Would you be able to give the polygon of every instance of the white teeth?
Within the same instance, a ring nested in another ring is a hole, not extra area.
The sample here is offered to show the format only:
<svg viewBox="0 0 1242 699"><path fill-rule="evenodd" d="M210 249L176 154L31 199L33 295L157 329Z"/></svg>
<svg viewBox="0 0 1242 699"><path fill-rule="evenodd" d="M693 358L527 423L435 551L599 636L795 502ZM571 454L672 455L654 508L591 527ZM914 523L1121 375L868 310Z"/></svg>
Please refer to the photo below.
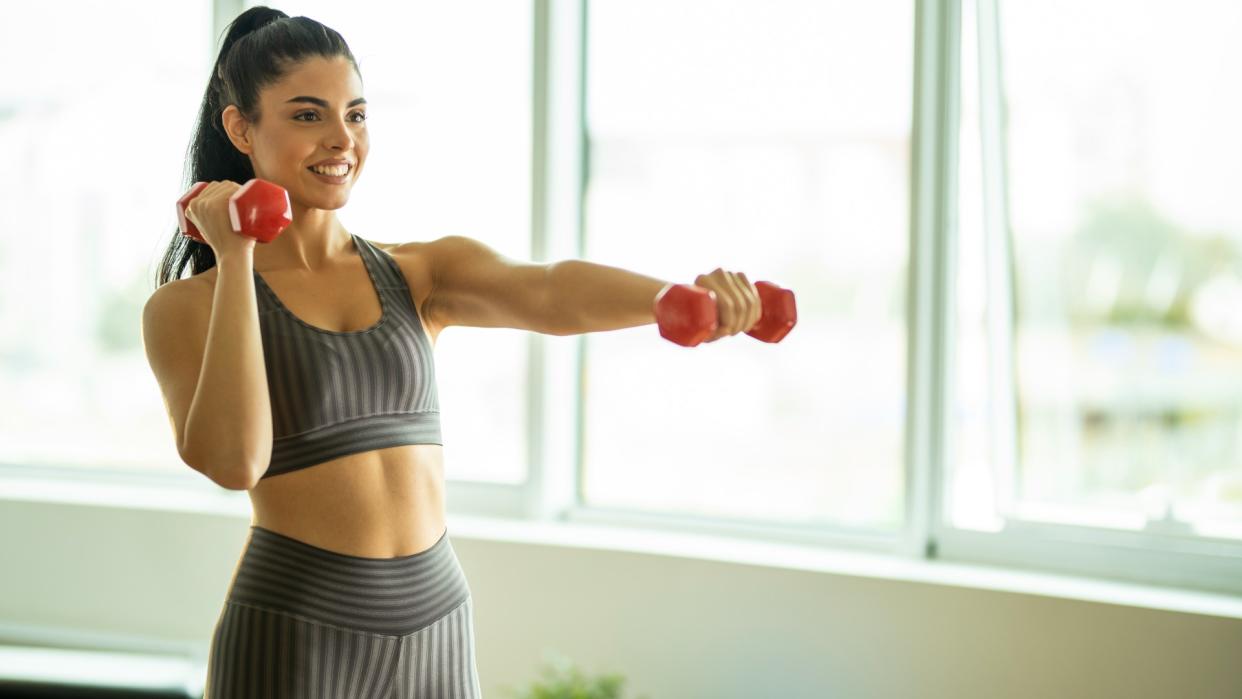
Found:
<svg viewBox="0 0 1242 699"><path fill-rule="evenodd" d="M330 176L343 176L347 174L350 169L348 165L339 165L337 166L313 166L311 170L317 173Z"/></svg>

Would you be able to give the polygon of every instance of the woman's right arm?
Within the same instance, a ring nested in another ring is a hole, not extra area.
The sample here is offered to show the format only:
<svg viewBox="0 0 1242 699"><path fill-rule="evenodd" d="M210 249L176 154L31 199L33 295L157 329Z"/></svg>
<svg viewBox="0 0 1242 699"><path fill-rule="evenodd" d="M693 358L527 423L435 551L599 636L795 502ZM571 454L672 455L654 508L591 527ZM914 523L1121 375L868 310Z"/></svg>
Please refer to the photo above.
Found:
<svg viewBox="0 0 1242 699"><path fill-rule="evenodd" d="M256 300L252 247L218 259L214 294L209 301L201 286L175 281L157 289L143 309L143 337L148 359L162 389L182 460L226 489L247 490L255 486L270 462L272 442L271 411Z"/></svg>

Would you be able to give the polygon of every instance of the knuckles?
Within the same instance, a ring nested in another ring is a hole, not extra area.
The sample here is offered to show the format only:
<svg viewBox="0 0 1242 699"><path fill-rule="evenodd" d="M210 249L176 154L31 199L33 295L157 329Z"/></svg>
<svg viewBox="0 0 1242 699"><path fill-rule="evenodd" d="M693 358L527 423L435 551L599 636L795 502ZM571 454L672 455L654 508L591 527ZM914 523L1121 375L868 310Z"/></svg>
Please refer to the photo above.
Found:
<svg viewBox="0 0 1242 699"><path fill-rule="evenodd" d="M699 274L694 283L706 289L716 302L720 317L720 323L716 335L707 342L727 336L735 335L754 325L762 316L761 299L756 286L742 272L729 272L718 266L710 274ZM741 292L732 296L733 291Z"/></svg>

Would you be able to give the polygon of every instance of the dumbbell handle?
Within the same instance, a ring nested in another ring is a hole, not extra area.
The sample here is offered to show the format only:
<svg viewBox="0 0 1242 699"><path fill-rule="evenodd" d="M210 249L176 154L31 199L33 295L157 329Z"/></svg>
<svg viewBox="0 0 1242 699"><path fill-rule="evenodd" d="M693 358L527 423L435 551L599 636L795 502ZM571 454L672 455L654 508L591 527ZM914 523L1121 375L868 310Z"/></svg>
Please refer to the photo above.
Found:
<svg viewBox="0 0 1242 699"><path fill-rule="evenodd" d="M694 347L715 333L718 327L718 311L713 292L695 285L671 284L660 291L653 304L661 336L683 346ZM796 324L796 304L793 292L766 281L759 281L755 284L762 304L762 318L745 333L766 342L779 343Z"/></svg>

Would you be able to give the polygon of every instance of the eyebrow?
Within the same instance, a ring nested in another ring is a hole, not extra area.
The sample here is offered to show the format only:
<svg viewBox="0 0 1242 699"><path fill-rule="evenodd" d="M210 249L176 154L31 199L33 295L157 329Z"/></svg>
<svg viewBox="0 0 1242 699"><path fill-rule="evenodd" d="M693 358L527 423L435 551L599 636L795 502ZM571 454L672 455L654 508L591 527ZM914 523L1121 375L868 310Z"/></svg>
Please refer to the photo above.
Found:
<svg viewBox="0 0 1242 699"><path fill-rule="evenodd" d="M319 98L308 96L296 96L286 101L286 103L304 102L313 104L327 109L329 105L327 101ZM347 103L346 108L361 104L366 104L366 99L361 97Z"/></svg>

